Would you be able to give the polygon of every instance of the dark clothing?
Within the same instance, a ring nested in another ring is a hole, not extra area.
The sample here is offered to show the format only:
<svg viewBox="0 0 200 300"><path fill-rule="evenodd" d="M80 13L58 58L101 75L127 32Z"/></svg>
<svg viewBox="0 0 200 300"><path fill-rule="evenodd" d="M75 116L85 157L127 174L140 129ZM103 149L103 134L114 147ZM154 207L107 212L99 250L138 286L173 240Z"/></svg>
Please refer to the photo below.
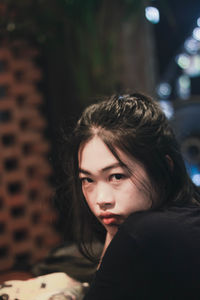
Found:
<svg viewBox="0 0 200 300"><path fill-rule="evenodd" d="M94 280L88 293L84 300L103 300L152 299L166 300L189 299L200 299L200 207L190 205L187 207L175 207L160 211L154 211L138 212L131 214L125 222L120 226L119 230L108 247L99 270L96 273Z"/></svg>

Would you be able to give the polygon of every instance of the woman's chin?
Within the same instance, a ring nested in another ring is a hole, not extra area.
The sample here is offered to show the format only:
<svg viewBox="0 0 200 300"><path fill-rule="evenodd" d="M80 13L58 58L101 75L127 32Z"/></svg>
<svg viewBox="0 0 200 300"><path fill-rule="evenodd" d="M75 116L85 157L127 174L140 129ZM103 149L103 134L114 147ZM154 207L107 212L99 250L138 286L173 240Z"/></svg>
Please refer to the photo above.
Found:
<svg viewBox="0 0 200 300"><path fill-rule="evenodd" d="M109 235L110 234L112 236L113 236L117 233L118 229L119 226L115 225L108 225L110 226L106 226L106 229Z"/></svg>

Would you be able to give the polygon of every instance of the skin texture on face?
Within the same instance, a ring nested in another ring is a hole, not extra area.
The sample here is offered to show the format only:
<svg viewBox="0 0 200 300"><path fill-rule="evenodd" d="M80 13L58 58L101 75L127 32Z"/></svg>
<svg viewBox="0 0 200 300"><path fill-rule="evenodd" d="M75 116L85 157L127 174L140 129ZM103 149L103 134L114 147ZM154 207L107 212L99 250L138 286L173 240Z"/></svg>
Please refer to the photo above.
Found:
<svg viewBox="0 0 200 300"><path fill-rule="evenodd" d="M95 136L80 148L78 157L79 161L79 176L82 183L82 190L86 201L93 214L95 215L109 233L113 236L117 231L119 226L131 213L149 209L151 205L150 195L145 192L143 184L149 182L148 177L143 167L137 163L120 150L116 150L121 160L125 165L121 164L99 137ZM124 166L128 166L129 170L131 170L131 175L128 169Z"/></svg>

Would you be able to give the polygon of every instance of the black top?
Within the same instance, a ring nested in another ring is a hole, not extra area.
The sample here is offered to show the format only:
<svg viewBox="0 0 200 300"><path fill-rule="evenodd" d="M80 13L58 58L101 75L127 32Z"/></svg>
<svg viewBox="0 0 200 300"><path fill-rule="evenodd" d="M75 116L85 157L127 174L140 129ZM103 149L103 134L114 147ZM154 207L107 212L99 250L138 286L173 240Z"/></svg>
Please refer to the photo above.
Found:
<svg viewBox="0 0 200 300"><path fill-rule="evenodd" d="M166 300L177 299L200 299L200 207L190 205L189 207L175 207L161 211L154 211L138 212L131 214L125 222L120 226L119 230L108 247L100 267L96 274L90 289L84 300L93 300L144 299L148 300L155 299Z"/></svg>

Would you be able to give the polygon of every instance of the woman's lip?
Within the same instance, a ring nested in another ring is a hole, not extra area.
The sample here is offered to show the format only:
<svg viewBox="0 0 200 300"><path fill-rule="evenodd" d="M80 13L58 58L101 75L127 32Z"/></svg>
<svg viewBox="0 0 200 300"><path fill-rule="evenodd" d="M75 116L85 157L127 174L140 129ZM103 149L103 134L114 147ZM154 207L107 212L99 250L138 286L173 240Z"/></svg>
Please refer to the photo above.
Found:
<svg viewBox="0 0 200 300"><path fill-rule="evenodd" d="M108 213L104 213L99 216L102 221L105 225L119 225L121 223L121 219L120 215Z"/></svg>
<svg viewBox="0 0 200 300"><path fill-rule="evenodd" d="M103 213L102 213L98 216L101 218L108 218L115 217L119 217L120 215L107 212Z"/></svg>
<svg viewBox="0 0 200 300"><path fill-rule="evenodd" d="M117 218L113 217L109 218L103 218L102 220L105 225L119 225L119 220Z"/></svg>

